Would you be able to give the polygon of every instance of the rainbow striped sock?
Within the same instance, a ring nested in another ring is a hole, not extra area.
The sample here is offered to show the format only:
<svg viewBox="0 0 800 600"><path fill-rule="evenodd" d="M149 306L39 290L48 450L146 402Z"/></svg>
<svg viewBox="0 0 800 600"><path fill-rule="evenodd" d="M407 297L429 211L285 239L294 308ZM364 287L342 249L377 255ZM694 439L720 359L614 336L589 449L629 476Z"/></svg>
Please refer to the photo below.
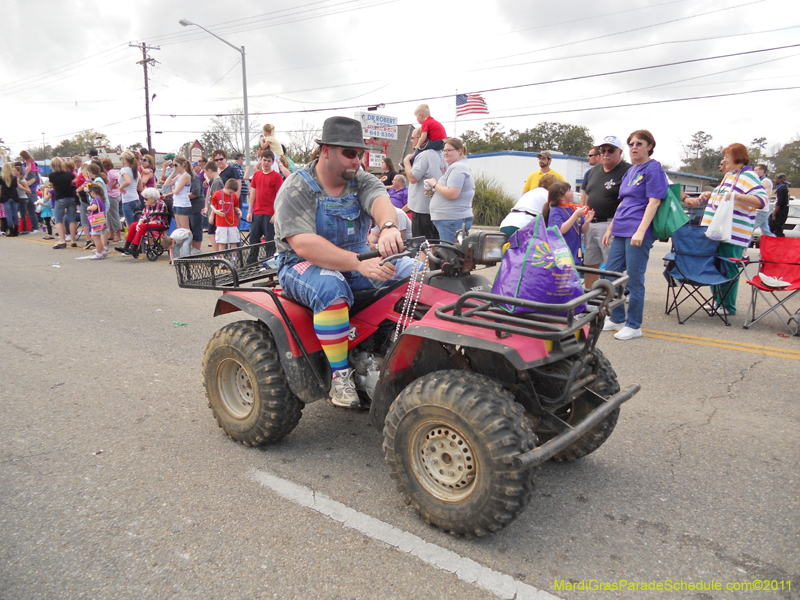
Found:
<svg viewBox="0 0 800 600"><path fill-rule="evenodd" d="M348 368L348 360L347 356L349 327L349 311L347 303L342 300L337 300L327 308L314 316L314 330L321 343L324 352L329 361L333 372Z"/></svg>

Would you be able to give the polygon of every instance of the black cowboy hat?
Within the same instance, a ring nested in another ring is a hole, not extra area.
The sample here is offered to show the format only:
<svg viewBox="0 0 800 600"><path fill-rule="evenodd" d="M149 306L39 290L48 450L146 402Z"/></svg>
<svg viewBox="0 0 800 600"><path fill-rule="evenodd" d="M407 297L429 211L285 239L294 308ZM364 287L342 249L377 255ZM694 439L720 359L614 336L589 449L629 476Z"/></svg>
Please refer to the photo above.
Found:
<svg viewBox="0 0 800 600"><path fill-rule="evenodd" d="M338 116L333 116L324 121L321 139L314 140L317 144L362 149L366 150L368 147L364 142L364 138L360 121L354 119Z"/></svg>

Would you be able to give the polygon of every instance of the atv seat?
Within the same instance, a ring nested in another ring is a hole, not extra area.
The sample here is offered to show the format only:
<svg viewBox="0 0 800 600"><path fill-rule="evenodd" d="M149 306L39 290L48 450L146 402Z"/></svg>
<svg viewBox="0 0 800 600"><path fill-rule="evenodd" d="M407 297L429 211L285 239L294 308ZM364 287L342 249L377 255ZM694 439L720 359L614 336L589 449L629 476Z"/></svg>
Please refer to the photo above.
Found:
<svg viewBox="0 0 800 600"><path fill-rule="evenodd" d="M407 277L394 283L379 288L367 290L353 290L353 295L354 299L352 307L350 309L350 315L356 314L381 298L409 282L410 278Z"/></svg>

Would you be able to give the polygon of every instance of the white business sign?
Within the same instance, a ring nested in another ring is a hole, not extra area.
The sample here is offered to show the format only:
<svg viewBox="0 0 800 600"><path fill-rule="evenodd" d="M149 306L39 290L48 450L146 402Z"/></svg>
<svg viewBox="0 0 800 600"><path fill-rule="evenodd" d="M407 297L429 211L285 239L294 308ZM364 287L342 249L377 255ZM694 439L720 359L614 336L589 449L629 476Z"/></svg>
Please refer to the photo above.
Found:
<svg viewBox="0 0 800 600"><path fill-rule="evenodd" d="M354 117L361 122L363 133L366 138L386 139L393 140L397 139L397 134L398 118L379 114L373 112L357 111Z"/></svg>
<svg viewBox="0 0 800 600"><path fill-rule="evenodd" d="M382 168L382 161L386 156L386 154L369 152L369 163L368 168Z"/></svg>

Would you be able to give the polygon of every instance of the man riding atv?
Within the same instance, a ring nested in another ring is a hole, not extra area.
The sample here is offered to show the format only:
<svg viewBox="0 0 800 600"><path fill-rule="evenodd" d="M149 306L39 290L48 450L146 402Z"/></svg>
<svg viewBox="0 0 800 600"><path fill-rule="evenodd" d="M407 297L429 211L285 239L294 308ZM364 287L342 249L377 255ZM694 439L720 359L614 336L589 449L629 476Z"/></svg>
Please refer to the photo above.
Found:
<svg viewBox="0 0 800 600"><path fill-rule="evenodd" d="M318 156L306 169L292 174L282 186L275 203L275 235L279 281L285 296L313 310L314 329L333 372L330 399L334 405L353 409L360 404L348 358L349 309L353 303L353 291L380 287L408 276L413 261L407 258L381 265L381 257L358 261L357 253L368 252L367 238L371 218L380 229L378 247L382 258L403 251L402 233L397 229L396 214L385 188L379 180L359 167L365 146L360 122L346 117L331 117L324 122Z"/></svg>
<svg viewBox="0 0 800 600"><path fill-rule="evenodd" d="M242 311L252 317L226 324L208 341L202 365L209 408L220 426L232 439L251 447L278 443L295 429L307 404L326 398L346 408L369 402L371 422L383 433L383 449L389 473L401 493L426 521L457 535L486 535L509 524L531 500L535 466L549 459L558 462L577 460L601 448L614 430L622 404L638 392L637 384L621 391L615 371L597 345L608 311L624 302L625 274L579 267L575 269L603 277L581 295L567 302L547 303L491 293L492 285L479 271L501 261L506 235L479 230L454 243L416 237L403 241L395 226L396 214L380 181L360 169L359 154L364 148L359 122L338 116L325 121L318 159L306 171L291 175L278 195L276 206L277 273L270 260L276 248L274 241L175 260L180 287L221 291L214 316ZM379 249L383 259L375 258L365 243L371 214L380 230ZM328 368L335 374L329 389Z"/></svg>

